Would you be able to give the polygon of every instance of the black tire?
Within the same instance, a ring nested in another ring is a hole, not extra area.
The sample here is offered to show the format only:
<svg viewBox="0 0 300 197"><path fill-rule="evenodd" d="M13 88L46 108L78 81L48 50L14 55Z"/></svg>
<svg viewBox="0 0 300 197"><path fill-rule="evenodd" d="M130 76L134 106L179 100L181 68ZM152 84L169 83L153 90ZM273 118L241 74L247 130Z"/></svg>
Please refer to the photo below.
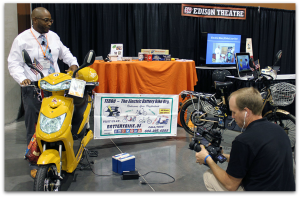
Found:
<svg viewBox="0 0 300 197"><path fill-rule="evenodd" d="M185 103L182 107L181 111L180 112L180 121L182 126L185 130L188 133L193 136L194 136L194 129L195 131L194 125L190 120L192 121L193 118L197 117L197 113L196 109L198 109L198 99L196 98L192 99L194 100L190 100ZM199 121L198 122L195 118L196 124L199 127L201 127L207 130L210 130L212 127L213 129L214 124L213 122ZM201 105L200 104L199 111L200 109L199 115L205 113L203 110ZM202 118L202 119L208 116L206 115L205 114Z"/></svg>
<svg viewBox="0 0 300 197"><path fill-rule="evenodd" d="M296 151L296 138L295 140L295 145L294 152L294 156L295 166L296 164L296 154L297 156Z"/></svg>
<svg viewBox="0 0 300 197"><path fill-rule="evenodd" d="M296 142L295 135L295 124L296 120L294 116L291 114L286 114L278 112L276 112L276 116L275 116L271 113L266 116L266 117L268 120L269 121L279 125L284 129L288 136L290 140L292 151L295 151L295 140Z"/></svg>
<svg viewBox="0 0 300 197"><path fill-rule="evenodd" d="M33 191L51 191L55 191L56 188L58 192L60 190L60 186L59 188L52 187L49 185L54 184L55 184L58 179L54 177L57 177L57 173L56 166L53 164L50 164L46 165L40 165L37 171L36 177L34 180L34 186ZM45 181L48 180L48 190L47 190L45 186Z"/></svg>

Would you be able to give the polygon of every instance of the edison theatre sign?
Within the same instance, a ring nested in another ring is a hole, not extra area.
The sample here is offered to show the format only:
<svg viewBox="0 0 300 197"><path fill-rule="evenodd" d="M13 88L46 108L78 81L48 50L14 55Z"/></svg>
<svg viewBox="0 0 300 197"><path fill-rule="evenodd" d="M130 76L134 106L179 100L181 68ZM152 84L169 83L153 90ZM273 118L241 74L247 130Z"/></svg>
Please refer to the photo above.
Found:
<svg viewBox="0 0 300 197"><path fill-rule="evenodd" d="M200 5L182 4L182 11L181 15L184 16L198 17L215 18L234 19L238 19L245 20L246 18L246 8L238 8L224 7L204 6Z"/></svg>

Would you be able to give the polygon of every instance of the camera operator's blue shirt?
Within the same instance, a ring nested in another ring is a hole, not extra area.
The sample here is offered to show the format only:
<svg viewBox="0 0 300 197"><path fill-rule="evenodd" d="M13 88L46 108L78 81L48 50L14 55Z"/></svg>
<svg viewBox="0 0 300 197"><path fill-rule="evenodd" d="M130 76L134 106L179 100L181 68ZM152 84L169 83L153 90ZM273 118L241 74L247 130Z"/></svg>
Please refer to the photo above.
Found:
<svg viewBox="0 0 300 197"><path fill-rule="evenodd" d="M295 181L293 173L293 163L292 152L290 142L288 137L284 130L279 126L264 119L260 119L250 123L244 132L235 138L232 144L232 149L230 155L230 160L226 172L230 175L236 178L243 178L242 184L246 191L295 191Z"/></svg>

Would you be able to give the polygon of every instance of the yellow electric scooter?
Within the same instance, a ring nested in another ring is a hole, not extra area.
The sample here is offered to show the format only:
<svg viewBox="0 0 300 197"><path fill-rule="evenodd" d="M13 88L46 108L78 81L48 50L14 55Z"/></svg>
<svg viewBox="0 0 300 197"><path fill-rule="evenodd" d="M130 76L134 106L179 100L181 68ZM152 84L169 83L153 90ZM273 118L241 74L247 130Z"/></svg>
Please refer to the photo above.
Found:
<svg viewBox="0 0 300 197"><path fill-rule="evenodd" d="M86 56L83 63L74 73L71 71L67 73L55 73L51 74L46 77L39 70L32 66L32 61L25 49L22 53L24 61L29 67L34 69L41 74L41 78L38 82L38 87L43 90L52 92L52 96L43 99L36 128L36 137L41 154L37 162L38 166L36 177L34 181L34 191L59 191L61 187L61 183L63 179L62 175L62 171L69 173L73 173L76 169L81 159L86 146L94 136L92 131L89 127L89 118L92 106L92 91L98 84L98 76L95 70L87 66L92 65L95 59L95 54L92 49ZM86 82L83 97L79 97L67 94L71 84L72 78L80 79ZM77 153L74 149L74 140L81 140Z"/></svg>

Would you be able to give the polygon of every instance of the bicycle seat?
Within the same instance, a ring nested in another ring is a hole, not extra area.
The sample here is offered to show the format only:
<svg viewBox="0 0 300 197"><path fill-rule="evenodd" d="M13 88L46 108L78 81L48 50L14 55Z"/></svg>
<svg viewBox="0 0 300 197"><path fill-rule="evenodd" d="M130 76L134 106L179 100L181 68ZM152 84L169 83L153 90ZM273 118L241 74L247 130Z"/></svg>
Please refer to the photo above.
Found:
<svg viewBox="0 0 300 197"><path fill-rule="evenodd" d="M232 86L233 82L222 82L217 81L213 82L215 83L215 89L221 90L222 89L227 88L231 86Z"/></svg>

